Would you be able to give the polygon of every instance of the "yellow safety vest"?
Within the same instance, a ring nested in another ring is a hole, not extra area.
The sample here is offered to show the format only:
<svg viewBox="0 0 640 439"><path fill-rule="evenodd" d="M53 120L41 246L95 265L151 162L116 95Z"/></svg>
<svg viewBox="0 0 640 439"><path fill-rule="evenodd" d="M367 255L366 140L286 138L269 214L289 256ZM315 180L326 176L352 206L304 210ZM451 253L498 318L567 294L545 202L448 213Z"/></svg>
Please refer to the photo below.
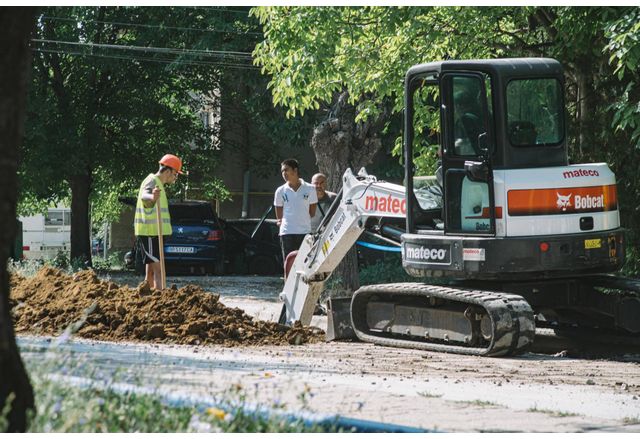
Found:
<svg viewBox="0 0 640 439"><path fill-rule="evenodd" d="M164 186L160 179L153 174L150 174L141 184L138 194L134 220L134 234L137 236L158 236L156 206L149 208L145 208L142 198L143 192L146 185L150 178L154 179L157 187L161 190L159 199L156 204L160 207L162 227L162 235L171 235L172 231L168 203Z"/></svg>

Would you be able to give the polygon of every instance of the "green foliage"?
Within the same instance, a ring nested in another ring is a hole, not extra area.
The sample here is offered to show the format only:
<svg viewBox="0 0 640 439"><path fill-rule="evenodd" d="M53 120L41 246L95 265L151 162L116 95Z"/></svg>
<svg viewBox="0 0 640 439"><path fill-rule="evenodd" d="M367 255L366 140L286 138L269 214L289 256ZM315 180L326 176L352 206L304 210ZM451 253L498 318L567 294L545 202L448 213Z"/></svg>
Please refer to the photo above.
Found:
<svg viewBox="0 0 640 439"><path fill-rule="evenodd" d="M372 285L388 283L405 282L415 281L415 278L413 278L407 274L402 266L402 262L398 254L396 257L389 257L380 260L370 265L362 267L359 271L361 285Z"/></svg>
<svg viewBox="0 0 640 439"><path fill-rule="evenodd" d="M157 160L169 151L181 157L186 167L195 170L193 180L214 173L220 151L213 143L214 129L204 127L197 111L212 104L211 93L219 88L223 53L200 50L216 46L224 37L218 24L224 21L226 30L233 31L233 23L217 15L217 8L63 7L41 8L34 40L34 56L20 174L21 212L33 212L42 209L43 203L76 197L84 204L91 202L94 221L115 220L122 207L116 198L135 193L143 176L157 170ZM71 193L70 187L88 188L89 196ZM75 236L82 236L74 224L72 231L72 250Z"/></svg>
<svg viewBox="0 0 640 439"><path fill-rule="evenodd" d="M20 214L41 213L47 204L64 200L70 205L70 180L79 175L88 177L92 222L116 220L122 208L117 197L136 195L142 177L157 170L157 159L169 151L180 156L191 175L181 177L170 191L173 198L187 198L201 190L205 196L224 200L228 195L221 182L214 178L222 150L242 148L246 154L246 167L261 175L270 175L282 158L281 148L302 144L308 136L310 123L299 118L284 120L281 109L274 109L266 89L266 80L252 64L249 54L262 36L256 19L248 16L249 8L183 7L50 7L41 9L34 44L34 57L20 179ZM219 123L204 127L197 113L203 108L220 110L222 119L239 118L242 129L229 125L229 131L245 130L250 143L237 145L221 133ZM230 110L229 102L237 106Z"/></svg>
<svg viewBox="0 0 640 439"><path fill-rule="evenodd" d="M631 132L631 139L636 148L640 148L640 94L637 89L640 82L638 71L640 67L640 12L639 8L633 8L627 14L612 22L606 27L605 32L610 42L604 48L605 54L610 54L609 61L615 69L614 72L620 81L628 81L623 91L609 109L614 112L612 126L616 131L620 130Z"/></svg>
<svg viewBox="0 0 640 439"><path fill-rule="evenodd" d="M221 180L216 178L206 181L202 186L203 194L206 199L217 199L221 201L230 199L230 193Z"/></svg>
<svg viewBox="0 0 640 439"><path fill-rule="evenodd" d="M125 251L120 251L116 252L110 252L106 259L100 256L93 258L93 264L92 268L96 271L105 271L121 269L123 264Z"/></svg>

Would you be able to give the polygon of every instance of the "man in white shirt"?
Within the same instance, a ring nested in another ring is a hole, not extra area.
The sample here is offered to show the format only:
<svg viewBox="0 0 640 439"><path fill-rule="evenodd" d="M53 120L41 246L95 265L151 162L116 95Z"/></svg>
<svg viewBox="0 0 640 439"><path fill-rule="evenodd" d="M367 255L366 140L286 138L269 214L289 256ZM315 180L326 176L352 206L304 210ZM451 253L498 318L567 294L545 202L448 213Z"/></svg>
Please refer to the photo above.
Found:
<svg viewBox="0 0 640 439"><path fill-rule="evenodd" d="M317 194L314 186L305 182L299 176L299 165L296 159L286 159L281 164L281 172L285 183L275 191L274 202L276 216L280 229L279 233L284 261L289 253L299 249L305 235L311 232L311 218L315 214L317 203Z"/></svg>

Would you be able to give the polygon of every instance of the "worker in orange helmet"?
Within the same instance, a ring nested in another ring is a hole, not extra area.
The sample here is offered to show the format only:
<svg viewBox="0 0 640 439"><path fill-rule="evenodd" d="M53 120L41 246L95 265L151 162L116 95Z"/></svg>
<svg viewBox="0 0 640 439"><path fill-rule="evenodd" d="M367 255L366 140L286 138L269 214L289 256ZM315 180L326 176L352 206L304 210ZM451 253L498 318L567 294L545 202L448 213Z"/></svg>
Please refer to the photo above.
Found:
<svg viewBox="0 0 640 439"><path fill-rule="evenodd" d="M179 174L183 174L181 159L171 154L165 154L159 162L159 170L154 174L149 174L142 182L138 194L134 219L134 231L138 244L138 249L144 251L144 257L146 280L151 288L160 288L162 284L162 279L160 261L159 236L156 202L160 211L161 231L163 236L172 235L171 221L168 206L168 202L164 185L175 183Z"/></svg>

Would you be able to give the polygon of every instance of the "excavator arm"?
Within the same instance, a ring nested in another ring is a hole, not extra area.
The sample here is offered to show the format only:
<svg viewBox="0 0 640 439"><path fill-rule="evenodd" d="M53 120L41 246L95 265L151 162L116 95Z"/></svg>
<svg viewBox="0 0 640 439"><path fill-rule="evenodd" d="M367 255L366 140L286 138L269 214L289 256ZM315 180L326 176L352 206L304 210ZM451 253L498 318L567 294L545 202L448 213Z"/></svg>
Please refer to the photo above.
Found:
<svg viewBox="0 0 640 439"><path fill-rule="evenodd" d="M404 219L406 214L405 186L379 181L362 168L357 176L348 168L341 179L343 185L340 195L331 207L316 233L307 235L300 248L285 282L280 298L284 303L280 323L289 324L299 321L304 325L309 325L316 304L326 281L365 229L368 218L375 217Z"/></svg>

